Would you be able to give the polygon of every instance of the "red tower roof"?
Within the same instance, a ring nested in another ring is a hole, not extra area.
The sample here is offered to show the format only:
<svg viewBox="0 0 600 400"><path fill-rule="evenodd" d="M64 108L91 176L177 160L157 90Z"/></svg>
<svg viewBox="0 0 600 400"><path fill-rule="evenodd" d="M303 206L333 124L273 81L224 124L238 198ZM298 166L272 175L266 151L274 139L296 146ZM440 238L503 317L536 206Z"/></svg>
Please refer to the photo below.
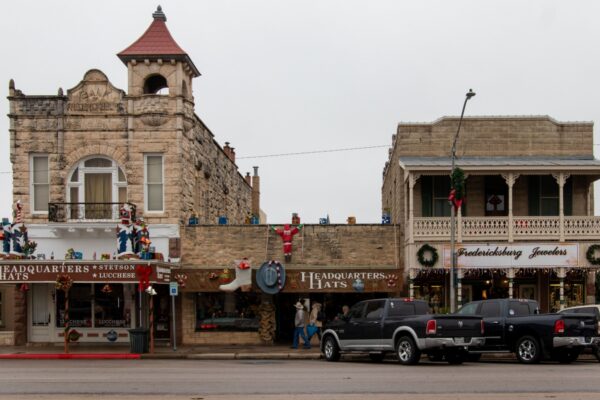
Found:
<svg viewBox="0 0 600 400"><path fill-rule="evenodd" d="M157 11L153 13L154 20L141 37L128 47L116 55L126 64L129 61L135 59L153 59L166 58L182 60L187 62L195 73L195 76L199 76L200 74L186 52L178 45L171 35L166 25L166 17L159 5Z"/></svg>

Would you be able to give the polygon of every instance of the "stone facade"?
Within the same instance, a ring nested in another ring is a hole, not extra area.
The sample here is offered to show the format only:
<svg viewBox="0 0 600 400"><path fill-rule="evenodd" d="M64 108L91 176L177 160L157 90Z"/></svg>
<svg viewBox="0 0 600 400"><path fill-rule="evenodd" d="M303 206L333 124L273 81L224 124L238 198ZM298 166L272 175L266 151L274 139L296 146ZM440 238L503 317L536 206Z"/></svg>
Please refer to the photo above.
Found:
<svg viewBox="0 0 600 400"><path fill-rule="evenodd" d="M306 225L293 240L293 251L291 267L299 266L324 267L363 267L376 268L381 267L398 268L398 255L396 251L400 242L398 227L390 225ZM256 265L270 259L283 260L282 239L266 225L240 225L238 226L206 226L186 227L182 233L183 248L182 263L184 268L214 268L230 266L234 259L249 258Z"/></svg>
<svg viewBox="0 0 600 400"><path fill-rule="evenodd" d="M49 156L50 178L50 202L67 202L67 196L65 183L79 161L89 156L104 156L116 161L125 173L127 181L127 200L137 205L138 212L150 223L182 223L195 211L204 223L217 223L218 216L226 215L232 223L242 223L252 208L252 188L238 172L234 161L226 155L206 126L194 112L194 102L172 90L168 95L156 94L138 94L137 86L133 87L135 95L127 95L121 90L114 88L102 71L89 70L79 84L64 95L59 91L58 96L26 96L11 83L9 91L11 156L13 167L13 198L22 200L24 207L24 217L33 223L47 222L47 214L31 212L30 184L30 157L35 154L45 154ZM164 213L145 213L144 208L144 154L162 154L164 166ZM143 72L131 67L138 75Z"/></svg>

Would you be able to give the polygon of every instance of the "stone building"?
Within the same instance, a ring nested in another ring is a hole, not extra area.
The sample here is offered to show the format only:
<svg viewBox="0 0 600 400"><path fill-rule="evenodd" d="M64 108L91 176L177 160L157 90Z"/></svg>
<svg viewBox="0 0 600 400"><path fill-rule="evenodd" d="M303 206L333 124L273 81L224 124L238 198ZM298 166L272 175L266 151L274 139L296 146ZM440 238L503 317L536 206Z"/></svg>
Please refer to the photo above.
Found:
<svg viewBox="0 0 600 400"><path fill-rule="evenodd" d="M532 298L538 300L542 309L546 311L595 301L597 268L600 263L599 245L600 220L594 216L593 197L593 184L600 176L600 162L593 157L593 124L586 122L560 122L546 116L508 117L470 117L464 119L458 140L456 165L464 172L465 199L456 216L457 292L458 303L485 298L508 297ZM401 256L411 297L427 299L435 310L449 309L449 269L451 265L450 230L450 204L448 200L450 189L451 149L459 118L445 117L431 123L402 123L398 125L383 172L382 207L393 223L401 225Z"/></svg>
<svg viewBox="0 0 600 400"><path fill-rule="evenodd" d="M127 68L128 84L126 91L113 86L103 72L93 68L85 73L81 82L65 92L59 88L56 95L26 95L11 80L9 84L10 154L13 170L13 198L22 202L22 217L27 223L29 238L37 241L36 260L18 260L2 261L3 272L17 271L24 266L55 264L71 249L82 256L76 267L85 269L88 261L95 265L103 257L106 268L131 268L116 259L115 225L119 220L120 207L126 203L131 207L133 220L142 218L150 232L153 252L157 268L170 269L169 262L180 262L182 229L194 216L202 224L232 223L243 224L252 215L260 218L258 171L242 177L236 166L234 149L227 143L223 148L216 141L213 134L195 113L193 80L201 74L188 54L175 42L166 26L166 16L159 7L153 15L153 21L141 37L117 55ZM136 314L130 297L135 295L134 283L113 281L113 287L104 288L106 282L93 280L88 282L76 282L71 294L72 301L78 304L78 326L83 332L82 341L105 340L107 327L117 328L118 340L127 340L126 328L136 326ZM5 322L9 298L15 297L16 309L28 314L15 316L21 323L18 328L0 322L0 329L17 331L18 341L61 341L59 300L51 282L31 280L27 292L14 290L14 285L0 285L0 320ZM168 309L163 309L168 296L166 288L161 286L155 301L162 318L168 321ZM112 290L109 303L100 305L101 289ZM24 282L5 273L0 275L0 282ZM162 335L168 337L168 324L163 326ZM132 309L123 310L123 303Z"/></svg>

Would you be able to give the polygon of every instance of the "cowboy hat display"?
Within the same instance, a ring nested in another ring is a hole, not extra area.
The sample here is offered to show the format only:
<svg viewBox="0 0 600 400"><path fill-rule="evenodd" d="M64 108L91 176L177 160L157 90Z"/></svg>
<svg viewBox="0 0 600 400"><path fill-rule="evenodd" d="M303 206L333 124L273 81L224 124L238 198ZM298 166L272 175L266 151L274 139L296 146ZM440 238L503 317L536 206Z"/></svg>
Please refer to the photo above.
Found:
<svg viewBox="0 0 600 400"><path fill-rule="evenodd" d="M256 282L258 286L264 293L271 294L276 294L285 286L285 269L282 264L277 261L272 260L262 264L256 274Z"/></svg>

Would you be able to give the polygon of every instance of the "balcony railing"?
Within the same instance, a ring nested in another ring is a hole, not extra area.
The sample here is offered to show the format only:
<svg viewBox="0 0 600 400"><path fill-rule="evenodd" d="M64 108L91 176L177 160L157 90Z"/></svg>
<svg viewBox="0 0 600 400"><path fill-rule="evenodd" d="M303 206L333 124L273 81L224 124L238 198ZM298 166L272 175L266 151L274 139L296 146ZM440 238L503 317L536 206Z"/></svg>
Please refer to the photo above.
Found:
<svg viewBox="0 0 600 400"><path fill-rule="evenodd" d="M84 221L115 221L119 220L119 211L123 203L48 203L48 218L49 222L61 222ZM132 209L132 220L135 220L136 207L133 203L128 203Z"/></svg>
<svg viewBox="0 0 600 400"><path fill-rule="evenodd" d="M457 219L456 235L464 241L483 241L492 240L507 241L512 227L512 236L514 240L532 239L537 240L560 240L561 229L559 216L513 216L511 228L508 217L464 217ZM600 217L590 216L564 216L564 240L574 240L597 239L600 235ZM450 217L432 217L430 218L414 218L413 229L413 237L415 241L434 240L450 240Z"/></svg>

